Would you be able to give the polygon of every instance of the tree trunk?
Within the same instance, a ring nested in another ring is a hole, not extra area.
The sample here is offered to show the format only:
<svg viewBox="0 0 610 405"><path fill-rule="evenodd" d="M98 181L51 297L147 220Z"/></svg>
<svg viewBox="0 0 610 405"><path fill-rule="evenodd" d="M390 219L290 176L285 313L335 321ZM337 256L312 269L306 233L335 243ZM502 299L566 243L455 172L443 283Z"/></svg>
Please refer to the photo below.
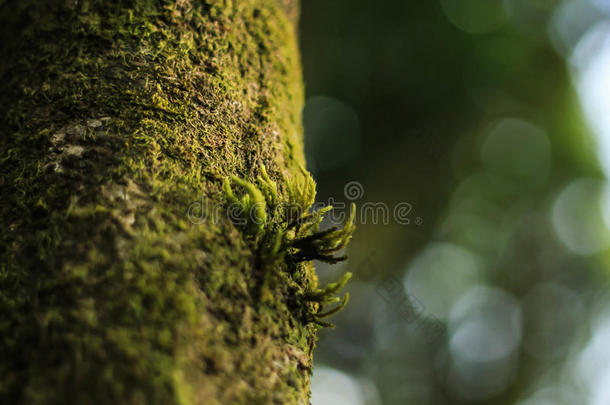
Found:
<svg viewBox="0 0 610 405"><path fill-rule="evenodd" d="M304 161L299 117L303 96L296 39L296 4L291 0L5 0L0 2L0 57L0 171L2 235L0 241L0 402L15 404L307 404L319 309L328 301L319 298L338 289L315 290L317 282L310 258L335 259L327 254L345 245L346 235L318 233L315 222L305 232L286 223L290 218L274 199L308 209L310 179L300 171ZM228 201L244 209L262 194L264 223L252 226L241 212L242 224L225 216Z"/></svg>

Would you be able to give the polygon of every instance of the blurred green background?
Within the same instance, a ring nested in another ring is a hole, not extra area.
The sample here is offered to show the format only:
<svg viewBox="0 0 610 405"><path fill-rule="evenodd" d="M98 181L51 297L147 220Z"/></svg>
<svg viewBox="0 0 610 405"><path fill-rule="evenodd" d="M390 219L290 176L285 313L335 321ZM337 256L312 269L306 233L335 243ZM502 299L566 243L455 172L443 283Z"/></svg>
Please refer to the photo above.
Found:
<svg viewBox="0 0 610 405"><path fill-rule="evenodd" d="M312 405L471 404L610 404L610 302L609 298L610 196L607 177L610 173L610 0L437 0L425 1L303 0L300 33L307 99L303 115L308 166L318 180L318 199L345 208L352 200L358 204L359 227L348 251L349 261L337 266L316 265L323 283L337 279L345 271L353 272L350 305L332 319L338 328L321 332L312 383Z"/></svg>

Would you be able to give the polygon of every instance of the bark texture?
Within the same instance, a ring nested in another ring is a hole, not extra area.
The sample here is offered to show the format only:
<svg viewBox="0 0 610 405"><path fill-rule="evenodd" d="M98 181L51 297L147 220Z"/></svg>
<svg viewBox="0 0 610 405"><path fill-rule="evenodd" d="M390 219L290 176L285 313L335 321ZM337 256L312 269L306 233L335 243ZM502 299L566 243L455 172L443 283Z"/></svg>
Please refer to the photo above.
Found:
<svg viewBox="0 0 610 405"><path fill-rule="evenodd" d="M281 260L268 267L261 262L259 245L224 215L209 215L226 202L221 182L232 175L254 183L263 163L271 179L278 183L279 199L286 199L285 184L304 163L299 114L303 93L295 35L296 2L281 0L0 0L0 166L1 213L0 266L0 403L21 404L307 404L309 395L309 377L317 326L311 321L318 305L301 297L318 284L310 262Z"/></svg>

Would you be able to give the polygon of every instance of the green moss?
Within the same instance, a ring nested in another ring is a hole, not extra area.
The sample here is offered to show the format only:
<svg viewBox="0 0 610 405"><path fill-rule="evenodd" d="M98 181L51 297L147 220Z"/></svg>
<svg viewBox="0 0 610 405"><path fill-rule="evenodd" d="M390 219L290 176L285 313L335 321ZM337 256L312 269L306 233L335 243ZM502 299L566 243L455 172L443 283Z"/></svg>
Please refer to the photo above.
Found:
<svg viewBox="0 0 610 405"><path fill-rule="evenodd" d="M192 222L187 215L190 205L203 199L209 208L226 204L223 179L232 177L235 187L258 186L246 192L254 202L265 201L268 224L284 202L310 202L311 189L290 189L283 179L298 176L304 163L299 116L303 95L293 21L287 18L283 7L273 0L211 1L113 0L0 1L0 21L7 35L0 45L0 172L2 233L0 243L0 402L36 404L96 403L153 404L208 404L307 403L309 376L321 302L305 298L308 291L318 291L311 258L317 254L326 257L350 238L346 229L320 234L317 229L322 214L311 214L305 226L280 221L246 233L221 214Z"/></svg>
<svg viewBox="0 0 610 405"><path fill-rule="evenodd" d="M355 229L355 208L353 204L350 216L343 228L334 227L323 231L318 230L325 213L334 207L329 206L310 212L315 199L315 182L305 170L301 168L302 176L294 176L284 180L286 193L285 204L277 204L281 200L276 183L270 179L264 166L261 165L261 174L257 178L258 186L234 176L224 181L223 188L228 206L229 218L244 231L253 251L258 253L258 264L265 272L262 297L264 302L273 300L268 285L278 278L277 274L270 274L272 269L282 262L287 261L294 264L315 259L332 263L346 260L346 256L336 257L335 253L345 248ZM331 326L319 320L337 312L347 304L349 297L347 293L341 305L326 313L320 312L325 305L341 301L333 295L345 286L352 274L347 272L338 282L329 284L325 289L305 293L306 300L318 303L318 311L307 318L323 326ZM240 198L236 197L231 187L231 182L236 183L247 192Z"/></svg>

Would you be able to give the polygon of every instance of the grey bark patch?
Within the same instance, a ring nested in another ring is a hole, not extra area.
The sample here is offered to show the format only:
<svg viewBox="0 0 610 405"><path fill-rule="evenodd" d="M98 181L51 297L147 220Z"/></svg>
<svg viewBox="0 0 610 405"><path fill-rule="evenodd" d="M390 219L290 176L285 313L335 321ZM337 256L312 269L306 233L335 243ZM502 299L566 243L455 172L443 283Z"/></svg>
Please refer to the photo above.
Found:
<svg viewBox="0 0 610 405"><path fill-rule="evenodd" d="M87 126L91 127L92 128L97 128L102 126L103 125L101 121L96 119L92 119L87 121Z"/></svg>
<svg viewBox="0 0 610 405"><path fill-rule="evenodd" d="M64 152L67 156L72 157L80 158L85 150L86 149L82 146L78 145L68 145L64 151Z"/></svg>

